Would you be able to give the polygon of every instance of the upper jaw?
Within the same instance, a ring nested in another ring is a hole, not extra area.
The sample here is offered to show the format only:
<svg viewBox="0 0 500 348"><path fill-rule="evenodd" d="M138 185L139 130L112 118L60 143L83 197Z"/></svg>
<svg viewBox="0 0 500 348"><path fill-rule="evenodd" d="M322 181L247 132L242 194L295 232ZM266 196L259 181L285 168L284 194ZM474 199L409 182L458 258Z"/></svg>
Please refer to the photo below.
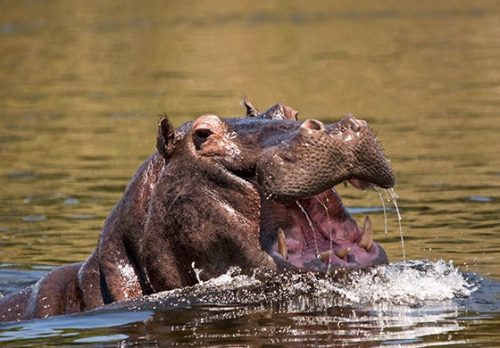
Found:
<svg viewBox="0 0 500 348"><path fill-rule="evenodd" d="M346 116L340 121L325 127L321 122L314 120L306 120L299 128L289 132L281 142L263 150L256 164L256 177L264 191L274 199L283 202L289 202L299 198L316 195L345 181L352 181L354 185L363 189L374 186L384 188L392 188L395 183L395 177L391 165L374 133L365 121L359 120L351 116Z"/></svg>

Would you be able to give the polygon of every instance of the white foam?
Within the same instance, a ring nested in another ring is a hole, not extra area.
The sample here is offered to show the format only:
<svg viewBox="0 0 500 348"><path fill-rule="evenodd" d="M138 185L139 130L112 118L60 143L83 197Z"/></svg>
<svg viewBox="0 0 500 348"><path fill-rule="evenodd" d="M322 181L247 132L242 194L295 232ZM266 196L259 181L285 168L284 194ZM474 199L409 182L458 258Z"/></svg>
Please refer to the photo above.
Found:
<svg viewBox="0 0 500 348"><path fill-rule="evenodd" d="M211 288L218 287L223 288L227 290L231 289L232 290L259 284L262 283L253 276L241 274L241 268L233 266L229 268L227 272L217 277L212 278L207 281L202 282L199 286L206 288Z"/></svg>
<svg viewBox="0 0 500 348"><path fill-rule="evenodd" d="M429 301L443 301L468 296L477 290L477 285L468 281L451 262L440 260L436 262L414 261L403 262L375 268L367 272L362 271L354 273L350 276L350 282L343 287L335 286L335 290L342 294L347 302L354 304L370 304L384 302L394 304L414 305Z"/></svg>

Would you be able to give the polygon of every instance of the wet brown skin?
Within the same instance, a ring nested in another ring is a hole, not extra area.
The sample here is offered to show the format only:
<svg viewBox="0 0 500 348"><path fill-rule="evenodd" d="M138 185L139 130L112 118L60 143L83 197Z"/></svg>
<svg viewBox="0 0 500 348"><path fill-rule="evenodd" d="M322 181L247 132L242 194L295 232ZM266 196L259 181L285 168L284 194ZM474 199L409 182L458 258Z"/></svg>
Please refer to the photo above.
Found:
<svg viewBox="0 0 500 348"><path fill-rule="evenodd" d="M175 130L165 118L160 122L157 143L158 152L154 154L139 168L126 189L124 195L107 218L96 249L85 262L56 268L34 285L0 299L0 321L22 320L84 311L114 302L197 283L192 264L202 270L201 279L207 279L219 275L234 264L248 271L255 268L281 269L290 268L325 271L338 267L354 268L371 266L388 262L384 250L358 227L345 209L333 186L346 180L363 189L372 185L387 188L395 185L392 170L375 137L365 122L349 116L334 124L324 125L317 120L296 121L297 111L279 103L261 114L246 100L247 117L224 120L214 115L205 115Z"/></svg>

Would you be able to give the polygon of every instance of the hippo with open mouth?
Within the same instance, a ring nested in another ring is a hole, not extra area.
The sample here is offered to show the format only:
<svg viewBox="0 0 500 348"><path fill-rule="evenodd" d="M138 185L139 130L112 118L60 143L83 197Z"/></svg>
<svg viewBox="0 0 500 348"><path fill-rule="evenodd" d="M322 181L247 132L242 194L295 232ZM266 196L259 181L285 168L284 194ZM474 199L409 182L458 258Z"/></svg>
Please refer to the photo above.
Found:
<svg viewBox="0 0 500 348"><path fill-rule="evenodd" d="M236 265L247 271L259 268L278 270L287 268L325 272L339 268L364 268L389 262L380 244L374 242L370 220L366 218L362 228L351 218L333 186L347 181L360 190L372 187L392 188L395 180L389 161L367 123L350 115L333 124L324 124L312 118L299 123L296 110L279 103L261 114L245 99L246 117L224 119L214 115L205 115L174 129L166 117L160 121L157 139L157 151L140 167L127 187L123 196L107 218L96 249L85 262L65 266L55 269L31 287L0 299L0 321L22 320L84 311L114 302L190 285L222 274L231 266ZM193 265L202 271L196 275Z"/></svg>

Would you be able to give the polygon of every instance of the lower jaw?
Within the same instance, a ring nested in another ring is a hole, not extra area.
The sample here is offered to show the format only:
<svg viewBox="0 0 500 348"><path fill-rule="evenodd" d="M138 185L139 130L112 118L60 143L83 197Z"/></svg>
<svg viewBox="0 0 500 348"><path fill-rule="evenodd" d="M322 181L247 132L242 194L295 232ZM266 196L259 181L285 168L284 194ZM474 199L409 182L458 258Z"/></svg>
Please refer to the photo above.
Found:
<svg viewBox="0 0 500 348"><path fill-rule="evenodd" d="M312 249L304 250L298 253L290 254L285 258L277 251L272 251L272 256L279 265L286 267L309 271L327 272L331 270L340 269L360 269L388 263L387 255L383 249L379 244L374 242L371 249L368 252L354 243L348 247L333 246L330 253L329 249L319 253ZM337 253L347 251L346 255L337 256Z"/></svg>

